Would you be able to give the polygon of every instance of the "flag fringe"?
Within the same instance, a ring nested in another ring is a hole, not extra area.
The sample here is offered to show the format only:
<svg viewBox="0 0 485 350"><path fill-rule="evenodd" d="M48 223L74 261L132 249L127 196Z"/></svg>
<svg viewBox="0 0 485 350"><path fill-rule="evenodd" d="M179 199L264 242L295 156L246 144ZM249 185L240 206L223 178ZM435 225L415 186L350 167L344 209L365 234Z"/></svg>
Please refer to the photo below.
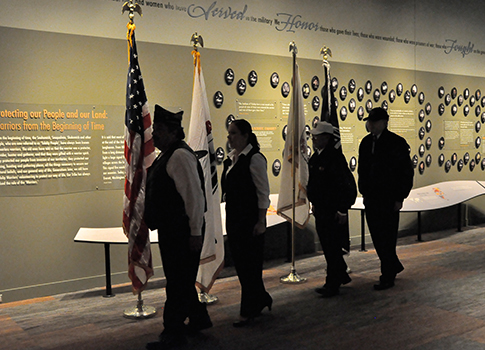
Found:
<svg viewBox="0 0 485 350"><path fill-rule="evenodd" d="M295 226L301 229L305 229L305 228L309 221L310 217L308 215L304 223L300 224L299 222L295 221ZM287 221L291 223L293 222L292 217L284 214L283 212L278 212L278 215L285 219ZM291 205L285 208L288 210L292 209Z"/></svg>
<svg viewBox="0 0 485 350"><path fill-rule="evenodd" d="M128 50L128 61L130 61L130 48L134 47L133 46L133 40L132 40L134 32L136 28L135 24L129 22L127 25L127 32Z"/></svg>
<svg viewBox="0 0 485 350"><path fill-rule="evenodd" d="M197 281L196 280L196 285L202 292L209 293L215 281L224 267L224 261L223 259L221 263L214 273L212 278L209 284L206 286L203 285Z"/></svg>
<svg viewBox="0 0 485 350"><path fill-rule="evenodd" d="M194 76L195 74L195 70L197 67L197 72L200 76L201 70L200 53L196 50L194 50L191 52L194 58Z"/></svg>
<svg viewBox="0 0 485 350"><path fill-rule="evenodd" d="M202 265L200 264L205 264L216 260L216 255L214 254L205 258L201 259L199 264Z"/></svg>
<svg viewBox="0 0 485 350"><path fill-rule="evenodd" d="M153 276L154 274L153 269L150 268L146 266L140 264L132 260L131 260L128 267L128 275L130 279L132 282L132 291L134 295L137 295L144 291L147 287L149 278ZM140 280L136 274L135 269L135 267L138 267L144 270L146 275L146 280L144 284L141 280Z"/></svg>

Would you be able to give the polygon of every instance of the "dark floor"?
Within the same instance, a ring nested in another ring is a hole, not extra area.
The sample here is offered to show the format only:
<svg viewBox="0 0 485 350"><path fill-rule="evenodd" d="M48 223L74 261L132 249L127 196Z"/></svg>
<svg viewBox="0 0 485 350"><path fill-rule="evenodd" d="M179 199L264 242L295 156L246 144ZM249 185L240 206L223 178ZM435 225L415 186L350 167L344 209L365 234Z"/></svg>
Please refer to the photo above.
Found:
<svg viewBox="0 0 485 350"><path fill-rule="evenodd" d="M268 263L264 272L265 283L274 300L273 310L264 312L251 327L240 329L232 328L232 322L237 318L239 306L239 285L236 277L231 276L219 279L210 292L219 298L219 302L208 307L215 326L188 340L189 344L183 349L242 349L411 349L422 350L453 349L468 350L485 349L485 226L460 232L448 231L423 235L424 242L416 242L414 237L399 238L398 253L406 269L398 277L395 288L383 291L374 291L372 287L379 275L379 265L374 249L363 253L355 249L347 259L353 281L341 289L341 295L330 299L323 299L314 292L314 288L323 284L325 264L322 256L299 258L296 263L296 272L307 279L306 284L280 284L280 277L289 274L291 265L280 261ZM140 320L123 318L123 311L136 306L136 299L125 285L114 289L115 298L102 298L103 290L92 290L0 305L0 349L104 349L144 349L146 342L155 340L162 329L162 307L164 300L164 289L151 288L143 293L144 304L156 307L158 311L154 318ZM150 285L157 287L163 282L154 280Z"/></svg>

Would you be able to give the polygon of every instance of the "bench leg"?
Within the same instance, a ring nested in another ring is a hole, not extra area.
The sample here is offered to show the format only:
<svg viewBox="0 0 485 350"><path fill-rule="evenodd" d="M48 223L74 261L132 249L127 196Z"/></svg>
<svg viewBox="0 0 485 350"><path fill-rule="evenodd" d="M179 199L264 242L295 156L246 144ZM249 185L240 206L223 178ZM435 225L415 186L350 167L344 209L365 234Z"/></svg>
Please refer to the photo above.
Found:
<svg viewBox="0 0 485 350"><path fill-rule="evenodd" d="M365 244L366 246L365 239L365 210L361 210L361 247L360 251L366 251Z"/></svg>
<svg viewBox="0 0 485 350"><path fill-rule="evenodd" d="M112 293L111 279L110 258L110 244L108 243L104 243L105 257L105 263L106 283L106 295L103 296L106 297L112 297L115 295L113 294Z"/></svg>
<svg viewBox="0 0 485 350"><path fill-rule="evenodd" d="M418 226L417 241L422 242L421 229L421 212L419 212L417 213L418 217L417 218L418 222Z"/></svg>
<svg viewBox="0 0 485 350"><path fill-rule="evenodd" d="M458 211L457 216L458 216L457 221L457 230L458 232L462 232L462 207L460 202L457 206Z"/></svg>

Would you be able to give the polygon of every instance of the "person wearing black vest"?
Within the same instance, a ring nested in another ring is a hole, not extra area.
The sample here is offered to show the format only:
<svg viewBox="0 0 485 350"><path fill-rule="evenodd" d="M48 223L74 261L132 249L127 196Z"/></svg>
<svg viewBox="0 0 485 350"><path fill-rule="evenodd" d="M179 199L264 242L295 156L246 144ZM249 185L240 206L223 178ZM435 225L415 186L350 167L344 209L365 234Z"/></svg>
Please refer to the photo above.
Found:
<svg viewBox="0 0 485 350"><path fill-rule="evenodd" d="M375 290L384 290L394 286L395 278L404 268L397 255L396 250L400 210L413 185L414 170L410 156L410 148L405 139L387 129L389 116L386 110L382 108L374 108L364 120L369 134L362 139L359 149L358 172L358 187L363 197L367 222L376 252L381 262L381 274L379 283L374 285Z"/></svg>
<svg viewBox="0 0 485 350"><path fill-rule="evenodd" d="M266 159L260 152L259 144L250 124L247 120L239 119L233 121L228 128L228 140L232 149L224 163L224 168L221 181L223 197L226 204L226 229L230 250L241 286L241 296L240 319L233 323L234 327L242 327L251 323L256 316L266 307L271 310L273 300L265 288L262 276L263 263L264 235L266 228L266 213L270 203Z"/></svg>
<svg viewBox="0 0 485 350"><path fill-rule="evenodd" d="M323 287L317 288L316 292L327 298L338 295L340 285L350 283L351 279L347 272L347 265L343 257L342 244L343 236L348 242L348 210L354 204L357 194L357 190L354 178L348 167L345 157L341 150L335 149L333 136L334 128L329 122L318 122L310 132L312 136L314 152L309 161L309 178L307 188L307 195L312 205L312 211L315 218L316 228L327 264L327 271L326 282Z"/></svg>
<svg viewBox="0 0 485 350"><path fill-rule="evenodd" d="M206 309L206 305L199 302L197 291L195 285L199 264L205 226L204 215L206 208L203 171L194 152L183 140L185 136L181 123L183 111L175 114L156 105L152 133L154 144L161 152L152 165L148 168L146 188L144 220L149 228L158 231L159 244L166 281L166 299L163 316L164 328L157 342L147 343L147 349L170 349L185 344L187 331L197 331L211 327L212 323ZM187 327L184 322L188 317L189 321Z"/></svg>

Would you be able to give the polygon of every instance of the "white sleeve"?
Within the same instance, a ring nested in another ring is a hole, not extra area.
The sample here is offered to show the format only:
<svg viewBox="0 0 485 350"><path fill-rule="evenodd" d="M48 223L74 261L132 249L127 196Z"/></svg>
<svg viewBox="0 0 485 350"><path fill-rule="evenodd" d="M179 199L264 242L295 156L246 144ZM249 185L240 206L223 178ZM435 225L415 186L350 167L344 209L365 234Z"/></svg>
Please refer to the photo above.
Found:
<svg viewBox="0 0 485 350"><path fill-rule="evenodd" d="M177 190L183 199L185 206L185 210L188 217L192 236L200 236L202 233L202 229L205 205L205 198L201 186L197 168L197 160L191 152L182 148L178 148L170 158L167 164L167 173L174 181Z"/></svg>
<svg viewBox="0 0 485 350"><path fill-rule="evenodd" d="M270 204L270 198L269 200L270 190L269 183L267 173L267 166L265 158L259 153L255 153L251 158L250 165L250 172L254 183L256 187L258 200L258 208L263 209L267 209Z"/></svg>

